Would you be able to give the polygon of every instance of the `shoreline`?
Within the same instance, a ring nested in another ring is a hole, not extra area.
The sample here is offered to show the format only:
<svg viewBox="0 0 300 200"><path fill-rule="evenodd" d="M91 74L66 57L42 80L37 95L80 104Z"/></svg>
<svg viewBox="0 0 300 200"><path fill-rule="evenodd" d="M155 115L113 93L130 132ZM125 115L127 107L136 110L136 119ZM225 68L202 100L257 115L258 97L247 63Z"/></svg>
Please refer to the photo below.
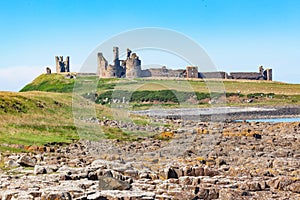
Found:
<svg viewBox="0 0 300 200"><path fill-rule="evenodd" d="M210 121L227 121L261 119L286 118L295 118L300 117L300 106L277 106L273 107L267 106L262 107L225 107L203 108L184 108L155 110L151 110L133 111L132 113L140 115L145 115L156 118L179 119L189 120Z"/></svg>

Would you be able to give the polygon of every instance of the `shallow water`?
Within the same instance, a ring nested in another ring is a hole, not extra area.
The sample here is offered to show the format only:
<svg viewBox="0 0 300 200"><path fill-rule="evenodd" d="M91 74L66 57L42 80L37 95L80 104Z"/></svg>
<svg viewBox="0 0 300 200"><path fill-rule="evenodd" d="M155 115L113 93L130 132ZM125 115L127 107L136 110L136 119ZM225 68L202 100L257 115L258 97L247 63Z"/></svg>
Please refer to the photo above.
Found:
<svg viewBox="0 0 300 200"><path fill-rule="evenodd" d="M300 118L298 117L296 118L281 118L265 119L255 119L245 120L248 122L269 122L273 123L282 122L300 122ZM236 120L239 121L244 121L242 120Z"/></svg>

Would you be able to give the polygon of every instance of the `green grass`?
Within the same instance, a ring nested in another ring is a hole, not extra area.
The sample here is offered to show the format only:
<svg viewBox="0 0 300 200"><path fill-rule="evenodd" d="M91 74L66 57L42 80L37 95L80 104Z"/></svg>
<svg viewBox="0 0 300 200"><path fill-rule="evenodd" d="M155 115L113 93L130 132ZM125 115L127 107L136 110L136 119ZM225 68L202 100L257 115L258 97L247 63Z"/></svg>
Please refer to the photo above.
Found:
<svg viewBox="0 0 300 200"><path fill-rule="evenodd" d="M206 93L219 92L225 91L228 93L235 93L238 91L246 95L250 93L273 93L278 94L293 95L300 94L300 84L293 84L276 82L266 81L258 81L238 80L240 81L232 80L209 80L204 81L200 79L189 80L189 81L183 79L177 80L173 80L165 79L167 80L144 79L137 79L127 83L117 84L115 88L119 90L166 90L173 90L190 92L190 91Z"/></svg>
<svg viewBox="0 0 300 200"><path fill-rule="evenodd" d="M101 93L110 90L116 90L137 91L150 90L154 91L161 90L173 90L186 92L215 93L226 91L228 93L235 93L238 91L246 95L252 93L269 93L289 95L295 95L300 94L300 84L293 84L277 82L267 81L231 80L220 80L208 79L205 81L201 79L186 80L184 79L152 79L146 78L144 79L140 78L132 80L119 78L99 79L95 76L79 76L75 79L64 78L65 74L50 74L52 75L43 74L24 87L21 91L38 91L57 92L68 93L73 92L73 87L74 85L79 88L84 86L86 83L90 83L90 85L94 86L98 93Z"/></svg>
<svg viewBox="0 0 300 200"><path fill-rule="evenodd" d="M64 75L58 74L53 74L49 75L45 74L43 74L37 77L37 78L20 90L20 92L31 91L37 91L56 92L63 92L67 93L68 92L72 92L73 90L75 79L68 79L63 76Z"/></svg>
<svg viewBox="0 0 300 200"><path fill-rule="evenodd" d="M15 144L20 146L24 145L31 146L31 145L38 146L46 145L52 143L70 143L79 139L89 139L96 140L104 138L126 140L135 140L142 135L146 135L146 133L133 133L125 132L113 128L103 127L101 128L93 124L83 122L80 118L86 119L92 116L94 111L98 118L114 119L112 109L99 105L93 105L96 110L90 110L81 104L77 105L72 105L72 101L83 102L90 104L86 99L78 95L74 96L70 93L64 93L42 92L32 91L34 92L22 92L18 93L12 92L0 92L0 152L22 152L24 149L15 148ZM142 117L134 116L131 119L136 119L138 123L143 124L147 120ZM73 116L73 108L80 114Z"/></svg>
<svg viewBox="0 0 300 200"><path fill-rule="evenodd" d="M13 147L0 145L0 152L5 152L16 153L20 153L27 152L26 150L18 148L15 148ZM0 165L1 167L1 162Z"/></svg>
<svg viewBox="0 0 300 200"><path fill-rule="evenodd" d="M102 138L126 140L131 141L143 137L151 136L152 133L123 131L117 128L101 127L91 124L82 122L81 118L89 118L95 115L99 118L114 119L126 121L132 121L140 125L145 125L149 124L149 119L139 116L127 116L122 110L110 108L110 106L95 105L90 101L81 96L90 92L90 98L96 93L101 97L109 96L117 94L121 95L134 93L130 97L132 101L129 105L129 109L163 108L180 107L184 106L189 107L206 107L210 105L205 101L196 105L192 103L187 103L183 105L181 101L186 101L190 96L195 94L197 99L205 99L217 96L222 92L226 91L226 95L227 99L233 98L237 95L237 91L241 92L240 96L244 98L254 98L254 103L247 104L236 101L228 102L224 105L234 106L289 105L300 105L300 85L275 82L257 81L211 80L207 83L202 80L182 80L136 79L132 80L126 79L99 79L95 76L85 77L78 77L74 79L65 78L63 74L53 74L49 75L43 74L24 87L19 93L7 92L0 92L0 152L9 151L13 152L24 151L13 146L13 144L32 145L44 145L55 142L69 143L80 138L96 140ZM73 112L72 102L78 102L75 105L75 118ZM74 90L76 95L71 94ZM268 98L271 94L273 99ZM75 123L82 126L76 126Z"/></svg>
<svg viewBox="0 0 300 200"><path fill-rule="evenodd" d="M43 92L26 92L22 93L0 92L0 145L4 143L9 144L38 145L44 145L53 142L64 142L69 143L78 138L76 129L73 122L72 109L72 96L69 94L47 93ZM5 150L3 146L0 149Z"/></svg>

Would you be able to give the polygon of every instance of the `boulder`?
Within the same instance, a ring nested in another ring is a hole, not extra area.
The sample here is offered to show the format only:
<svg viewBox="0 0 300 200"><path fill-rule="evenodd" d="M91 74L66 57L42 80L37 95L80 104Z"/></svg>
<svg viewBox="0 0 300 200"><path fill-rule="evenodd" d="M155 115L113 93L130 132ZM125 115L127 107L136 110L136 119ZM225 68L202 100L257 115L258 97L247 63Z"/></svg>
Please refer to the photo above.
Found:
<svg viewBox="0 0 300 200"><path fill-rule="evenodd" d="M296 182L288 186L288 190L295 193L299 193L300 195L300 182L298 182L300 181Z"/></svg>
<svg viewBox="0 0 300 200"><path fill-rule="evenodd" d="M172 168L170 168L166 170L167 174L166 172L167 177L166 175L167 179L169 179L173 178L178 179L178 175L174 169Z"/></svg>
<svg viewBox="0 0 300 200"><path fill-rule="evenodd" d="M247 182L243 182L240 186L239 188L242 190L251 191L261 191L262 189L261 184L257 181L245 181Z"/></svg>
<svg viewBox="0 0 300 200"><path fill-rule="evenodd" d="M195 175L196 177L199 176L203 176L204 174L204 168L202 167L193 167L194 173L195 171Z"/></svg>
<svg viewBox="0 0 300 200"><path fill-rule="evenodd" d="M35 165L34 169L34 173L35 175L42 174L46 174L47 172L44 166L36 165Z"/></svg>
<svg viewBox="0 0 300 200"><path fill-rule="evenodd" d="M33 167L35 166L37 161L36 158L31 158L30 156L24 155L26 156L23 156L16 162L22 166L27 167Z"/></svg>
<svg viewBox="0 0 300 200"><path fill-rule="evenodd" d="M132 186L128 183L124 181L119 180L112 177L102 176L103 177L99 177L99 190L129 190L131 187Z"/></svg>
<svg viewBox="0 0 300 200"><path fill-rule="evenodd" d="M60 192L56 191L58 192L53 192L44 194L42 195L41 200L71 200L72 198L69 192Z"/></svg>
<svg viewBox="0 0 300 200"><path fill-rule="evenodd" d="M12 167L18 167L21 165L14 160L8 160L6 163L7 166L11 168Z"/></svg>

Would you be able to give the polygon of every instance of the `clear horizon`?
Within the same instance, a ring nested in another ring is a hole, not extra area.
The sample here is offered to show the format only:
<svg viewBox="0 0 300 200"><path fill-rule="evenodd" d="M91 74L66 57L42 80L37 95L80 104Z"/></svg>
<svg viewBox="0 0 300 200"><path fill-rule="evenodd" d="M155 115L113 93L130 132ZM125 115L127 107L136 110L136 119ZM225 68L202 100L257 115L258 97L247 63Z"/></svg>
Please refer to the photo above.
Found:
<svg viewBox="0 0 300 200"><path fill-rule="evenodd" d="M220 1L216 0L160 1L156 0L150 1L120 1L114 2L92 0L88 1L46 0L42 1L34 0L0 1L0 24L2 28L0 40L0 91L17 91L30 82L38 75L45 72L45 67L50 66L55 71L54 55L70 56L71 71L78 71L90 53L102 42L122 32L143 27L154 27L170 29L181 33L197 42L206 52L220 71L232 72L237 71L258 71L258 66L262 65L266 68L272 68L275 81L294 83L299 83L300 51L300 2L296 0L256 0L250 1L244 0L236 1L232 0ZM174 67L181 68L186 66L174 66L172 58L162 57L163 61L157 58L153 61L142 57L143 65L154 64L163 64L170 68Z"/></svg>

